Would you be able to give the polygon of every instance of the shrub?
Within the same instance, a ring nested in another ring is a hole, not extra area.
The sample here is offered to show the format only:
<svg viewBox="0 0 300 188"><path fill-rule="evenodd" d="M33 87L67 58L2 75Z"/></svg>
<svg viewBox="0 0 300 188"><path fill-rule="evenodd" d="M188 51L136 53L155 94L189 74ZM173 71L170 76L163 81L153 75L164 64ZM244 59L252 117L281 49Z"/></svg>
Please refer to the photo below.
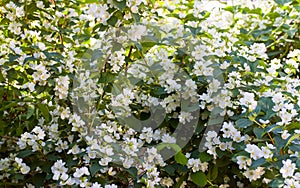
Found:
<svg viewBox="0 0 300 188"><path fill-rule="evenodd" d="M300 5L298 0L281 0L194 1L104 0L56 0L44 1L22 0L2 0L0 11L0 58L0 155L0 182L1 187L135 187L300 187L300 162L299 157L300 121L300 86L299 73L300 51L299 30Z"/></svg>

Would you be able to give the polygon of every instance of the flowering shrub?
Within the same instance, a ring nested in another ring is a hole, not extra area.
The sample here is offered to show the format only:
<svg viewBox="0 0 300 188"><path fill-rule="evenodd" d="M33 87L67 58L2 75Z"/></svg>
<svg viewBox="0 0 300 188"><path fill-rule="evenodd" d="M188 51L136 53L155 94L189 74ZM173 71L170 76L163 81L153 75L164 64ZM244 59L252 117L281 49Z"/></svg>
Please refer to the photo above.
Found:
<svg viewBox="0 0 300 188"><path fill-rule="evenodd" d="M300 187L300 141L300 82L299 78L300 44L299 36L300 4L299 0L276 0L194 1L179 0L173 1L129 0L51 0L47 1L19 0L2 0L0 10L0 138L0 187L7 187L122 187Z"/></svg>

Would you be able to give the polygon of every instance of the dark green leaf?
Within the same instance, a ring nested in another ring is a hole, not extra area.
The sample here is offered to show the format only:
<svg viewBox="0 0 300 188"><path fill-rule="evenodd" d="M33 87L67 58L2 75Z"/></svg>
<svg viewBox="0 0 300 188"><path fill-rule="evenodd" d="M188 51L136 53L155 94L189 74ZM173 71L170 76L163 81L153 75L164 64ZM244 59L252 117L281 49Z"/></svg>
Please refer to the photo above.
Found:
<svg viewBox="0 0 300 188"><path fill-rule="evenodd" d="M24 158L33 154L33 151L31 150L22 150L24 151L20 151L17 156L21 158Z"/></svg>
<svg viewBox="0 0 300 188"><path fill-rule="evenodd" d="M276 179L272 180L269 184L269 188L270 187L274 188L283 187L284 183L285 182L281 179Z"/></svg>
<svg viewBox="0 0 300 188"><path fill-rule="evenodd" d="M94 176L102 167L97 163L99 162L93 162L91 166L90 167L91 176Z"/></svg>
<svg viewBox="0 0 300 188"><path fill-rule="evenodd" d="M128 169L125 171L130 172L128 173L132 175L132 177L136 178L137 176L138 171L137 170L135 167L132 167Z"/></svg>
<svg viewBox="0 0 300 188"><path fill-rule="evenodd" d="M17 106L19 104L16 102L10 102L10 103L6 105L1 108L0 107L0 112L13 107Z"/></svg>
<svg viewBox="0 0 300 188"><path fill-rule="evenodd" d="M264 129L258 128L259 127L254 127L253 131L257 138L260 139L261 139L264 133Z"/></svg>
<svg viewBox="0 0 300 188"><path fill-rule="evenodd" d="M46 104L40 103L37 104L37 105L43 116L48 123L50 116L49 110Z"/></svg>
<svg viewBox="0 0 300 188"><path fill-rule="evenodd" d="M169 175L174 176L175 175L174 171L175 173L175 169L172 165L168 165L163 168Z"/></svg>
<svg viewBox="0 0 300 188"><path fill-rule="evenodd" d="M205 152L201 152L200 154L200 158L201 162L207 162L211 160L212 160L213 156Z"/></svg>
<svg viewBox="0 0 300 188"><path fill-rule="evenodd" d="M35 110L34 106L32 105L28 105L28 109L26 115L26 119L28 119L34 114Z"/></svg>
<svg viewBox="0 0 300 188"><path fill-rule="evenodd" d="M0 82L4 82L5 80L5 79L1 71L0 72Z"/></svg>
<svg viewBox="0 0 300 188"><path fill-rule="evenodd" d="M292 0L275 0L276 3L282 5L286 4L287 3L294 1Z"/></svg>
<svg viewBox="0 0 300 188"><path fill-rule="evenodd" d="M208 176L210 177L207 177L211 180L215 180L218 176L218 166L217 165L213 165L213 167L210 167L209 169Z"/></svg>
<svg viewBox="0 0 300 188"><path fill-rule="evenodd" d="M254 123L248 119L243 118L241 119L240 119L235 122L238 128L246 128L252 125Z"/></svg>
<svg viewBox="0 0 300 188"><path fill-rule="evenodd" d="M115 26L116 22L117 24L118 18L115 16L111 16L107 22L109 25L114 26Z"/></svg>
<svg viewBox="0 0 300 188"><path fill-rule="evenodd" d="M46 173L38 173L40 174L35 174L32 179L33 183L36 187L42 187L44 183L46 177Z"/></svg>
<svg viewBox="0 0 300 188"><path fill-rule="evenodd" d="M266 159L265 158L261 158L257 160L255 160L253 161L251 166L252 168L256 168L260 166L261 166L266 163Z"/></svg>
<svg viewBox="0 0 300 188"><path fill-rule="evenodd" d="M199 171L195 173L192 173L190 177L191 177L192 181L197 185L201 187L203 187L207 184L207 180L206 175L201 171Z"/></svg>
<svg viewBox="0 0 300 188"><path fill-rule="evenodd" d="M125 9L126 5L126 1L124 0L120 2L116 0L113 0L113 4L117 6L116 7L123 11Z"/></svg>

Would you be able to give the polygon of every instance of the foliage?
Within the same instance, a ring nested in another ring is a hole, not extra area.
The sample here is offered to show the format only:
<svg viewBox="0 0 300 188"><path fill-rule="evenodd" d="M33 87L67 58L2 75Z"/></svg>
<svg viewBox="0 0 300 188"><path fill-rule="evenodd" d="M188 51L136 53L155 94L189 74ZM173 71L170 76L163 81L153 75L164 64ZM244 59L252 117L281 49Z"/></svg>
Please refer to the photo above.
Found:
<svg viewBox="0 0 300 188"><path fill-rule="evenodd" d="M300 46L299 34L300 0L260 0L208 1L98 0L1 0L0 12L0 187L55 187L59 186L82 187L280 187L300 187L300 146L300 82L299 78Z"/></svg>

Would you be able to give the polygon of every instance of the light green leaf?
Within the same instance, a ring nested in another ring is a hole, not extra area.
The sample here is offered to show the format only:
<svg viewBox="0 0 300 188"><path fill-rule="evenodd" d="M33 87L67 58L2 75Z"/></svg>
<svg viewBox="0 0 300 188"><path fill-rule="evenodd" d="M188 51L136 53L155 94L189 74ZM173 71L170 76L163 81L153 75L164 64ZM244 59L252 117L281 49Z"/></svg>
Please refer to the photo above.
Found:
<svg viewBox="0 0 300 188"><path fill-rule="evenodd" d="M165 148L168 147L172 148L176 153L180 151L181 151L180 145L179 147L177 144L171 143L161 143L157 146L157 150L160 151Z"/></svg>
<svg viewBox="0 0 300 188"><path fill-rule="evenodd" d="M188 161L187 157L181 152L181 151L177 153L174 157L176 162L183 165L186 165Z"/></svg>
<svg viewBox="0 0 300 188"><path fill-rule="evenodd" d="M296 140L300 140L300 134L295 134L289 138L288 142L287 142L285 147L287 147L292 141Z"/></svg>
<svg viewBox="0 0 300 188"><path fill-rule="evenodd" d="M286 130L300 129L300 122L293 122L291 123L284 128Z"/></svg>

